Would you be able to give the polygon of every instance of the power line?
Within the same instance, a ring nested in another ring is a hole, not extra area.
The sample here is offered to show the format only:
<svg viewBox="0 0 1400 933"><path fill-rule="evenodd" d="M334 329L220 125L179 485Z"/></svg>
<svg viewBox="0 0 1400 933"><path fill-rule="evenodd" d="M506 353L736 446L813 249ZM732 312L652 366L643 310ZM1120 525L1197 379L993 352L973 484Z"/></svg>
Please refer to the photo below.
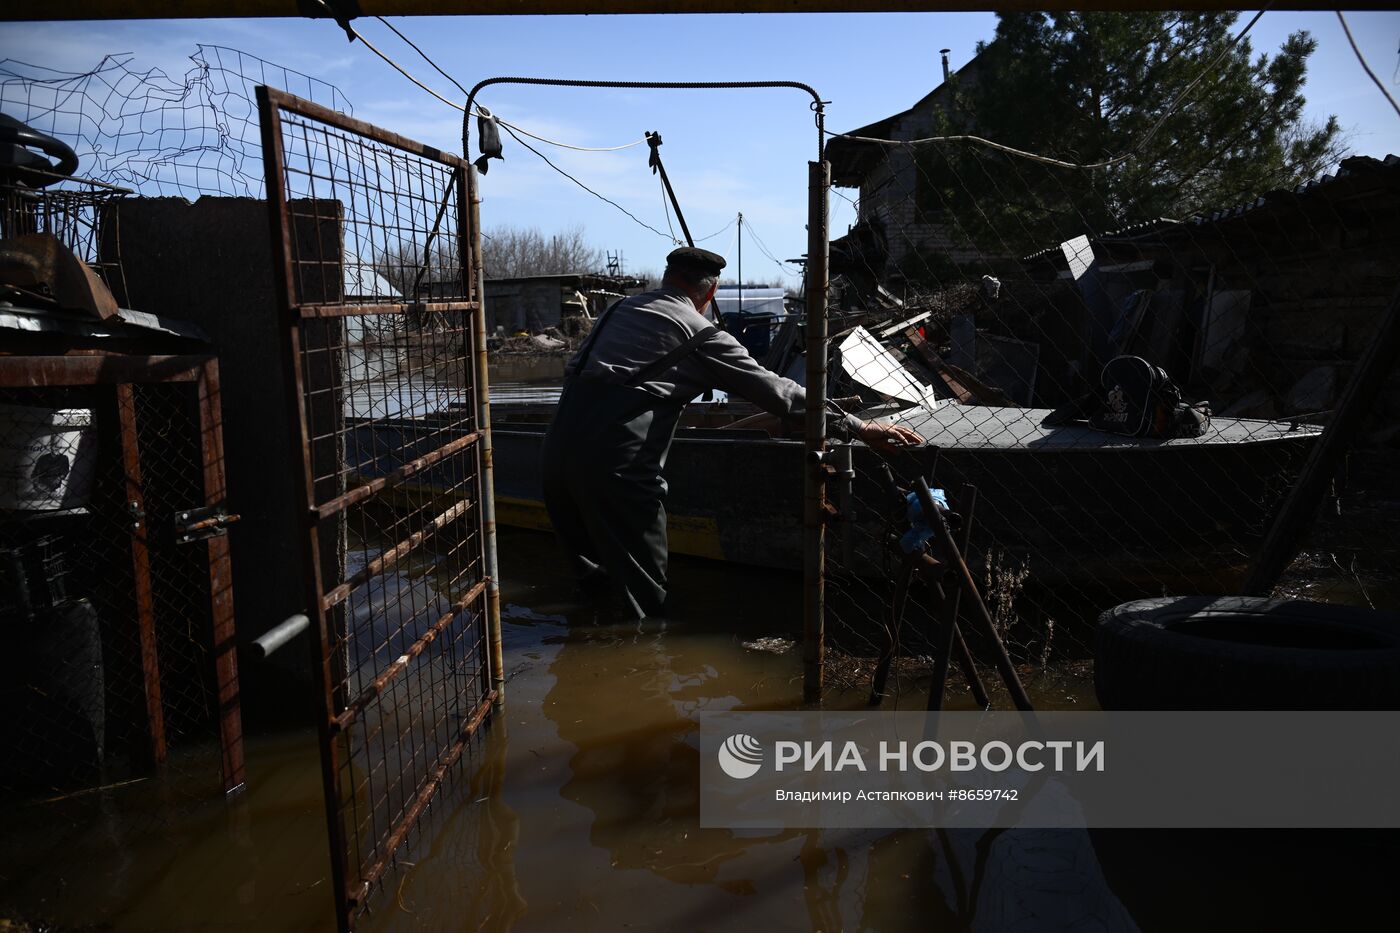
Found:
<svg viewBox="0 0 1400 933"><path fill-rule="evenodd" d="M674 238L641 220L621 205L602 195L553 163L549 158L519 137L511 127L507 126L506 131L519 143L537 156L553 169L595 197L616 208L641 226L662 237L674 241Z"/></svg>
<svg viewBox="0 0 1400 933"><path fill-rule="evenodd" d="M367 48L412 83L441 102L460 112L466 112L465 106L449 99L424 83L359 33L348 21L339 23L353 39L357 39ZM645 143L645 138L617 146L605 147L585 147L554 140L537 134L501 118L495 117L499 124L538 141L561 148L585 152L606 152L619 151ZM382 17L376 17L412 48L431 66L465 94L470 94L458 81L445 71L418 46ZM490 112L474 108L471 115L489 118L493 116ZM325 7L324 0L316 0Z"/></svg>
<svg viewBox="0 0 1400 933"><path fill-rule="evenodd" d="M469 91L451 75L445 71L416 44L393 25L389 20L382 16L374 17L390 30L404 42L417 52L419 56L465 95L469 95Z"/></svg>
<svg viewBox="0 0 1400 933"><path fill-rule="evenodd" d="M604 152L619 151L639 145L645 142L644 138L618 146L604 147L584 147L547 138L532 132L518 125L496 116L498 123L511 128L528 137L547 144L576 151L593 152ZM469 96L470 92L456 79L442 68L421 48L383 16L375 16L378 20L409 46L427 63L465 95ZM475 116L484 116L478 109ZM464 107L454 105L459 110L464 110ZM490 111L485 114L490 117Z"/></svg>
<svg viewBox="0 0 1400 933"><path fill-rule="evenodd" d="M1371 69L1358 46L1350 30L1347 22L1342 12L1337 9L1336 14L1342 26L1344 32L1359 62L1366 73L1380 90L1399 115L1400 113L1400 106Z"/></svg>
<svg viewBox="0 0 1400 933"><path fill-rule="evenodd" d="M711 234L701 237L696 238L695 243L703 242L715 238L731 228L736 222L731 220L718 230Z"/></svg>
<svg viewBox="0 0 1400 933"><path fill-rule="evenodd" d="M519 143L541 159L550 167L595 197L614 207L644 228L663 237L668 237L665 233L646 223L616 202L602 195L554 163L546 156L521 138L519 133L545 143L579 151L614 151L631 147L646 140L641 140L618 147L598 148L579 147L544 138L498 117L497 122ZM341 24L350 34L410 81L439 100L465 113L465 107L447 99L417 79L395 61L366 40L346 22ZM458 81L440 67L418 46L382 17L376 17L412 48L437 71L464 93L469 93ZM673 242L677 242L673 232L668 238ZM481 111L477 110L474 115L482 116ZM667 215L669 227L669 209Z"/></svg>
<svg viewBox="0 0 1400 933"><path fill-rule="evenodd" d="M1163 114L1131 150L1104 161L1093 163L1074 163L1019 149L970 134L930 137L914 140L893 140L834 133L832 138L842 138L888 146L910 146L934 143L971 142L1012 155L1058 167L1083 170L1105 168L1121 163L1138 154L1176 111L1179 106L1196 87L1241 41L1270 7L1272 2L1256 13L1250 21L1192 81L1171 103Z"/></svg>
<svg viewBox="0 0 1400 933"><path fill-rule="evenodd" d="M788 267L797 268L794 264L785 262L777 258L766 245L753 228L749 221L746 219L742 221L743 228L747 229L762 253L768 258L780 266L783 270L789 274L800 274L800 270L797 272L788 272Z"/></svg>
<svg viewBox="0 0 1400 933"><path fill-rule="evenodd" d="M661 198L663 206L663 214L665 218L672 242L676 244L681 242L676 238L674 228L671 221L670 211L670 207L664 183L659 184Z"/></svg>

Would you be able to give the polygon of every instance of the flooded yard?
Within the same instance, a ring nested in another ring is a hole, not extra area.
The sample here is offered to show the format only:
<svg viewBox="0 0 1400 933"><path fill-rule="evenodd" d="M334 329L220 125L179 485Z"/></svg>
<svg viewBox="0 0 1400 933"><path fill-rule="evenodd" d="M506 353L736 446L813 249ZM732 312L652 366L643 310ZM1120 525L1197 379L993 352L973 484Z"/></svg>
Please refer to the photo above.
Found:
<svg viewBox="0 0 1400 933"><path fill-rule="evenodd" d="M576 606L562 560L548 535L502 529L508 704L451 779L424 824L430 843L419 839L359 927L364 930L757 929L788 930L1118 930L1237 929L1245 917L1274 918L1274 929L1299 916L1344 918L1385 901L1379 873L1393 869L1397 856L1391 841L1362 834L1099 833L1025 830L986 833L909 830L742 832L698 827L697 712L799 706L801 678L799 577L678 558L672 572L680 613L668 620L618 626ZM97 794L25 805L5 832L0 903L12 915L71 930L333 930L319 770L314 735L306 730L255 736L248 745L249 790L233 804L185 793L179 782L144 781ZM1066 663L1057 675L1031 678L1033 697L1041 708L1080 708L1093 702L1086 665ZM858 683L828 705L859 708L868 688ZM901 704L922 706L923 694L911 685ZM1229 859L1229 884L1221 884L1222 858Z"/></svg>

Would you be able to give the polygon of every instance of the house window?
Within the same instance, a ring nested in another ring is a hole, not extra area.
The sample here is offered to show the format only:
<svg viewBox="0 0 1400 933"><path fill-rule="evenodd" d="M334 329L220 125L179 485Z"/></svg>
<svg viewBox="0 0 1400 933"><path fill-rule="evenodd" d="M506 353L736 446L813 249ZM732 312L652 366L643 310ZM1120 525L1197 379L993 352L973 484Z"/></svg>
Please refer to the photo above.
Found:
<svg viewBox="0 0 1400 933"><path fill-rule="evenodd" d="M946 208L943 193L926 171L926 167L915 164L912 169L915 174L914 196L918 221L922 223L943 223Z"/></svg>

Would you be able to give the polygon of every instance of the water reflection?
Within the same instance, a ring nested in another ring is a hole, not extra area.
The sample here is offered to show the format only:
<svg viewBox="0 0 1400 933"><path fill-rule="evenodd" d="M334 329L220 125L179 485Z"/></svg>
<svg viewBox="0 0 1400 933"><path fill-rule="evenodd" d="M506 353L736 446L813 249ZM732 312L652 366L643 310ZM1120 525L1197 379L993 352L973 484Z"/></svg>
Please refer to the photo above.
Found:
<svg viewBox="0 0 1400 933"><path fill-rule="evenodd" d="M800 624L799 579L695 561L678 563L673 584L683 611L665 621L618 625L571 603L570 583L548 537L503 530L502 560L531 568L529 578L507 574L508 707L497 735L506 763L498 819L512 827L484 884L497 894L477 896L468 927L496 928L509 914L516 929L617 929L633 926L684 930L759 926L777 929L1008 929L1035 917L1058 918L1048 929L1070 929L1090 917L1101 931L1136 929L1104 883L1085 833L954 833L941 836L923 831L737 831L699 828L697 712L748 708L792 708L800 702L800 654L745 650L743 643L767 636L793 637Z"/></svg>

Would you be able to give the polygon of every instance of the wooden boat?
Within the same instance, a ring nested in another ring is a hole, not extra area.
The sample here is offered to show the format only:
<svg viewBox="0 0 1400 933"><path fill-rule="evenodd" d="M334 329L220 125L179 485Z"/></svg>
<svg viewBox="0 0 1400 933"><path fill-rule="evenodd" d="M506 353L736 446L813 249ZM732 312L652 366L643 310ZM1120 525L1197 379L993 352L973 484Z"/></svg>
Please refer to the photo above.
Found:
<svg viewBox="0 0 1400 933"><path fill-rule="evenodd" d="M1045 585L1106 585L1155 593L1189 587L1195 592L1228 591L1235 585L1320 428L1279 422L1217 417L1202 438L1158 441L1121 437L1082 427L1041 427L1046 410L946 404L932 410L913 409L897 417L928 439L927 445L899 453L887 462L906 482L920 473L948 491L954 506L964 483L979 488L972 553L982 555L993 549L1026 563L1034 580ZM669 538L672 552L765 567L795 570L801 568L804 449L801 440L769 436L765 431L684 426L678 433L667 465ZM499 411L493 427L497 520L503 525L547 530L550 526L542 500L539 461L547 414ZM853 456L856 476L848 491L832 490L844 513L828 537L832 558L857 575L884 573L889 502L879 479L882 457L858 443ZM350 457L362 477L381 475L414 456L413 436L433 427L381 419L361 425ZM421 481L432 486L432 470Z"/></svg>

